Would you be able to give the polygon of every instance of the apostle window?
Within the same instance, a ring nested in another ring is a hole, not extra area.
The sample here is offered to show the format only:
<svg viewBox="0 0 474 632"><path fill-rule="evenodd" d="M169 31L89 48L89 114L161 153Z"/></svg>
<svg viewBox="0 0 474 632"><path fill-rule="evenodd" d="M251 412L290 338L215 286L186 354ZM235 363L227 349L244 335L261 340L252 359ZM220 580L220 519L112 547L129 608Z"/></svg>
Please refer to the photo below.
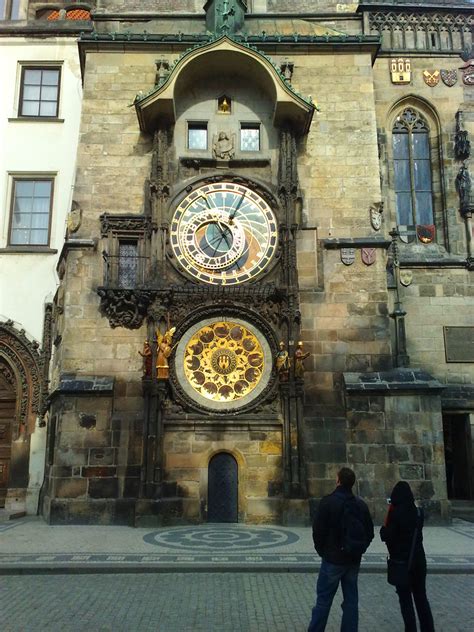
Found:
<svg viewBox="0 0 474 632"><path fill-rule="evenodd" d="M188 122L188 130L187 141L188 149L195 150L207 150L208 146L208 127L206 122Z"/></svg>
<svg viewBox="0 0 474 632"><path fill-rule="evenodd" d="M50 223L53 193L53 179L49 178L39 179L21 179L13 178L12 207L9 240L9 245L14 246L28 245L33 246L47 246L49 242Z"/></svg>
<svg viewBox="0 0 474 632"><path fill-rule="evenodd" d="M397 118L394 125L392 138L393 144L394 184L396 198L397 222L399 226L422 225L433 225L433 197L429 131L428 125L424 118L418 112L411 108L406 108Z"/></svg>
<svg viewBox="0 0 474 632"><path fill-rule="evenodd" d="M60 68L47 66L43 67L29 66L23 66L22 70L21 81L19 117L44 117L57 118L58 114L60 78Z"/></svg>
<svg viewBox="0 0 474 632"><path fill-rule="evenodd" d="M247 152L256 152L260 151L260 125L253 123L242 123L240 130L240 150Z"/></svg>

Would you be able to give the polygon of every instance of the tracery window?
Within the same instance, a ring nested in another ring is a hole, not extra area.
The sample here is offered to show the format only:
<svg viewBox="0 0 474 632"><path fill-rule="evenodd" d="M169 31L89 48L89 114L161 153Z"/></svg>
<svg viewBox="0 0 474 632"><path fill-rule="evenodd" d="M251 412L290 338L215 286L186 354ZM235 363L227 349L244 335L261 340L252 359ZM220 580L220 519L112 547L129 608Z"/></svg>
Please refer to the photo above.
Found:
<svg viewBox="0 0 474 632"><path fill-rule="evenodd" d="M398 225L434 225L433 212L433 196L429 130L426 120L414 108L406 108L396 119L392 132L394 175L394 186L396 199L397 219Z"/></svg>

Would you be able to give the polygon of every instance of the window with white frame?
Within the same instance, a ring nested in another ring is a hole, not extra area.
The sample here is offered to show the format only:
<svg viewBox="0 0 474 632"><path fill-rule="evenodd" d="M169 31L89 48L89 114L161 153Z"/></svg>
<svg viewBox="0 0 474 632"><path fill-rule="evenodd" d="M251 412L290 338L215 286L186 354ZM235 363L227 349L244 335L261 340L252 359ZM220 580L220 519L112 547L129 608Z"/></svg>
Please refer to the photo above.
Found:
<svg viewBox="0 0 474 632"><path fill-rule="evenodd" d="M16 20L20 19L20 6L21 0L0 0L0 20Z"/></svg>
<svg viewBox="0 0 474 632"><path fill-rule="evenodd" d="M40 178L14 177L12 183L11 217L9 235L9 246L48 246L49 244L54 179L50 177Z"/></svg>

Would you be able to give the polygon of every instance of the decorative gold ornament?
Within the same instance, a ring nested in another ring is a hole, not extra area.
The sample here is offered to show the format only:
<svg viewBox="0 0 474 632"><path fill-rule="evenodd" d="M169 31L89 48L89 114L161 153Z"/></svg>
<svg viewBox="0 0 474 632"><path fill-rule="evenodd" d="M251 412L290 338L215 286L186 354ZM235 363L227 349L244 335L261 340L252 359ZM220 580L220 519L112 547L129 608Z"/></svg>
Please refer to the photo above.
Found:
<svg viewBox="0 0 474 632"><path fill-rule="evenodd" d="M435 70L431 72L427 70L423 70L423 78L426 84L430 87L435 87L439 82L440 76L440 72L439 70Z"/></svg>
<svg viewBox="0 0 474 632"><path fill-rule="evenodd" d="M157 340L157 358L156 362L157 378L167 380L169 377L169 366L168 359L170 356L173 349L172 344L173 336L176 330L176 326L168 329L163 335L157 330L156 334Z"/></svg>
<svg viewBox="0 0 474 632"><path fill-rule="evenodd" d="M294 356L295 362L295 377L299 379L303 379L305 370L304 361L310 354L309 352L305 352L303 348L304 344L303 341L298 341Z"/></svg>
<svg viewBox="0 0 474 632"><path fill-rule="evenodd" d="M223 96L218 99L218 112L222 114L230 114L231 110L231 99L225 96Z"/></svg>
<svg viewBox="0 0 474 632"><path fill-rule="evenodd" d="M397 84L409 84L411 81L411 63L409 58L391 58L390 61L390 71L392 83Z"/></svg>
<svg viewBox="0 0 474 632"><path fill-rule="evenodd" d="M205 326L196 331L187 344L184 353L184 374L189 383L195 391L205 398L217 402L228 402L238 400L248 394L259 384L264 368L264 354L261 344L253 333L241 324L228 321L218 321Z"/></svg>

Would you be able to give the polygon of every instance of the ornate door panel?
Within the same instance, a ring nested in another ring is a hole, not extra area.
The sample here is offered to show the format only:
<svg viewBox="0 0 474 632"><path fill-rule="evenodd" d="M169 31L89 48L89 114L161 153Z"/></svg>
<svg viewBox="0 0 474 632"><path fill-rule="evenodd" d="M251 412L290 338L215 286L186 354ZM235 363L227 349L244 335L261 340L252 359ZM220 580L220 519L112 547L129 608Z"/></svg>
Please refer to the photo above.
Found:
<svg viewBox="0 0 474 632"><path fill-rule="evenodd" d="M209 463L208 482L208 522L231 523L238 522L238 466L236 460L230 454L222 452L214 456Z"/></svg>
<svg viewBox="0 0 474 632"><path fill-rule="evenodd" d="M12 395L11 391L5 389L0 382L0 508L5 506L5 500L7 493L9 478L9 471L11 451L11 444L12 424L15 412L15 399Z"/></svg>

